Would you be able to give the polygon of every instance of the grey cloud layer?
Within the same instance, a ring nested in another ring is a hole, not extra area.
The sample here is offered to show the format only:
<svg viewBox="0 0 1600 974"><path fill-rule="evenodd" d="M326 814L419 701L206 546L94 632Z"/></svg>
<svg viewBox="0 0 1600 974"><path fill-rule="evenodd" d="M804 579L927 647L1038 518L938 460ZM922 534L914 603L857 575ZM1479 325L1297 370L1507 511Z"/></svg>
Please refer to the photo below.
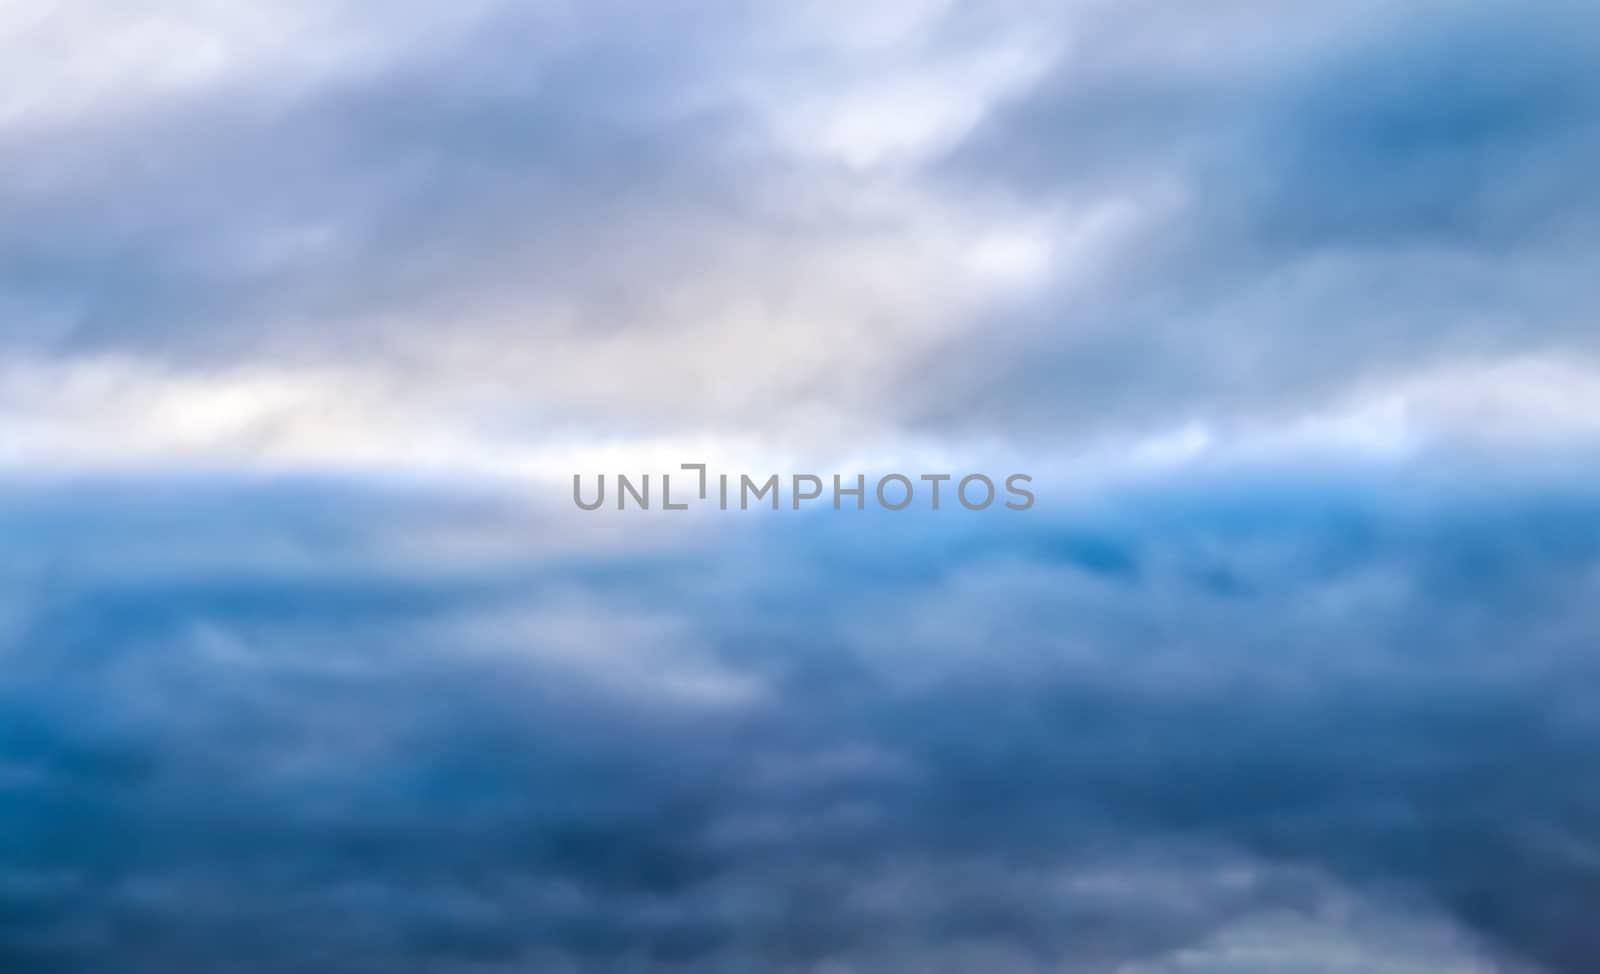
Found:
<svg viewBox="0 0 1600 974"><path fill-rule="evenodd" d="M1137 6L1144 28L1131 31L1123 10L1084 24L1081 43L1049 80L990 117L947 161L953 187L1075 213L1112 199L1142 214L1133 232L1113 242L1102 273L1052 289L919 364L916 387L927 389L922 421L980 426L1137 423L1303 409L1364 381L1400 378L1431 366L1541 355L1593 364L1600 344L1592 313L1600 212L1582 185L1600 160L1600 103L1593 8L1585 4L1417 3L1311 11L1294 24L1273 4L1234 4L1222 11L1154 2Z"/></svg>
<svg viewBox="0 0 1600 974"><path fill-rule="evenodd" d="M822 970L1109 970L1139 960L1158 970L1232 924L1285 911L1315 915L1341 888L1397 917L1439 917L1480 939L1422 959L1434 967L1481 952L1578 973L1598 949L1588 919L1599 900L1593 637L1600 570L1600 510L1591 492L1553 485L1485 496L1418 482L1420 504L1360 482L1292 488L1223 481L1088 503L1026 528L999 529L970 518L886 522L868 535L825 516L620 555L526 555L462 545L515 513L497 502L303 487L169 486L170 501L140 499L141 485L6 496L3 624L0 951L19 970L445 970ZM457 556L425 564L394 553L427 538ZM1311 954L1298 969L1337 971L1335 954ZM1368 943L1365 965L1394 960L1392 944ZM175 516L191 541L161 541Z"/></svg>
<svg viewBox="0 0 1600 974"><path fill-rule="evenodd" d="M638 8L631 4L491 6L477 20L430 45L425 38L299 83L264 71L128 106L14 127L0 135L0 163L12 175L0 189L0 293L7 325L0 337L9 353L72 359L111 353L166 366L335 364L406 376L418 387L441 385L503 392L510 414L546 422L585 408L616 422L690 384L703 392L685 411L736 413L783 385L817 390L872 359L865 324L918 329L920 282L891 279L921 243L870 187L830 162L811 163L778 143L781 117L767 105L789 88L805 99L860 57L775 11L763 17L732 3L698 2Z"/></svg>
<svg viewBox="0 0 1600 974"><path fill-rule="evenodd" d="M193 346L219 346L234 355L272 352L279 341L308 342L329 331L335 344L381 334L381 324L420 302L436 309L435 330L473 324L471 305L528 276L570 301L601 301L588 268L596 238L618 233L607 213L648 225L654 213L677 213L690 233L694 208L727 205L715 147L708 144L717 106L696 106L692 88L703 45L666 47L646 43L657 18L597 7L587 20L506 12L434 47L412 46L303 88L276 78L247 77L219 90L203 89L108 114L24 128L3 141L10 179L4 252L20 326L6 337L66 351L110 347L176 355ZM295 329L288 335L258 334L276 328Z"/></svg>
<svg viewBox="0 0 1600 974"><path fill-rule="evenodd" d="M107 109L13 125L0 134L0 297L9 352L68 359L112 352L161 364L334 362L406 376L415 385L493 389L518 423L556 422L749 429L835 407L887 427L1107 431L1305 409L1357 387L1436 366L1536 356L1594 366L1595 213L1584 183L1600 154L1592 14L1583 3L1356 4L1288 20L1278 6L1239 2L1205 14L1177 4L937 10L908 3L903 36L888 40L819 19L706 2L638 10L624 5L487 7L432 39L412 6L395 8L392 41L346 68L295 79L247 65L221 82ZM1056 66L1014 94L974 95L975 126L886 161L820 147L856 114L879 120L856 131L870 143L905 118L868 110L878 89L924 91L899 113L937 115L974 85L956 69L1016 54L1030 22ZM964 280L963 238L1024 227L1044 233L1042 264L1022 290L983 292ZM678 394L671 416L641 419L641 410ZM815 117L817 148L797 144L795 129Z"/></svg>

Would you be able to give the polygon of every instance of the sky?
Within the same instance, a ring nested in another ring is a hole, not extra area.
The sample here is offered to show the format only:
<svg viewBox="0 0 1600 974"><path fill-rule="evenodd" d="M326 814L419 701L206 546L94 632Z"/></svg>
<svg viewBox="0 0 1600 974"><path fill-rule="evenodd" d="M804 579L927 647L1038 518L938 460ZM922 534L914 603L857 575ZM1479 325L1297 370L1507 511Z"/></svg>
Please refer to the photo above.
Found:
<svg viewBox="0 0 1600 974"><path fill-rule="evenodd" d="M1587 974L1600 948L1600 198L1600 8L1583 0L1071 0L734 2L730 0L144 0L15 0L0 6L0 968L23 973L496 974ZM829 505L775 510L578 510L571 481L682 472L684 462L749 475L1028 474L1037 502L1027 510Z"/></svg>

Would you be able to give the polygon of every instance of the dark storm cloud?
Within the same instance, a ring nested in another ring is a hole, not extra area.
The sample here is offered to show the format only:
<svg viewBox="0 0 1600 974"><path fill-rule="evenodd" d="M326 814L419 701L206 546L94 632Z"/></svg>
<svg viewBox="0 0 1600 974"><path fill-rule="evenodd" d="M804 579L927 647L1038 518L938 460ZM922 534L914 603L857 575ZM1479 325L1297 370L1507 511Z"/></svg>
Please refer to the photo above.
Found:
<svg viewBox="0 0 1600 974"><path fill-rule="evenodd" d="M1296 486L1280 477L1153 489L1080 505L1026 530L965 518L885 523L872 544L838 518L709 533L646 557L548 554L508 560L462 553L430 567L386 553L394 535L440 540L510 516L501 502L350 489L193 484L151 501L132 488L9 493L0 510L6 548L0 759L0 951L21 970L443 970L806 970L831 960L852 970L1105 969L1195 946L1228 923L1278 909L1314 910L1333 883L1378 902L1443 913L1503 954L1558 972L1579 972L1598 948L1588 918L1600 900L1592 639L1600 564L1600 500L1558 485L1481 495L1415 480L1410 502L1362 481ZM159 548L175 509L196 529L154 566L138 553Z"/></svg>
<svg viewBox="0 0 1600 974"><path fill-rule="evenodd" d="M1052 75L1007 107L995 110L944 164L951 189L990 194L1014 207L1051 207L1079 220L1110 200L1135 213L1133 229L1087 257L1093 271L1069 277L914 364L922 422L938 426L1119 428L1305 409L1371 380L1401 378L1432 366L1529 354L1592 362L1600 351L1591 317L1600 214L1584 185L1600 161L1600 77L1591 4L1406 4L1320 9L1291 24L1278 5L1245 3L1202 12L1187 5L1157 3L1105 10L1074 25L1077 42Z"/></svg>

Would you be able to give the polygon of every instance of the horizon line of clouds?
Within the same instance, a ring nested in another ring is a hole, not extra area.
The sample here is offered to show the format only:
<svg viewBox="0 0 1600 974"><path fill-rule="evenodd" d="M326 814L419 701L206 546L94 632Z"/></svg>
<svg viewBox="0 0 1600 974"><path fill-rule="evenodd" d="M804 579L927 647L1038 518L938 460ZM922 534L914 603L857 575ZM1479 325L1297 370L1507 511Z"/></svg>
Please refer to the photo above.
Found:
<svg viewBox="0 0 1600 974"><path fill-rule="evenodd" d="M1261 468L1303 462L1361 465L1451 462L1475 452L1556 461L1583 457L1600 441L1600 370L1570 359L1527 358L1456 364L1353 391L1341 400L1275 416L1177 419L1172 426L1099 432L1067 431L1017 436L968 430L954 434L886 426L830 408L812 410L802 423L687 426L674 431L574 417L551 423L523 402L488 391L429 394L388 375L344 368L295 369L244 367L196 372L149 369L131 360L34 361L0 365L0 476L102 476L161 469L234 471L262 476L328 473L363 479L382 476L546 483L564 481L573 473L652 471L696 460L735 471L878 470L1005 464L1034 468L1068 485L1167 476L1187 468Z"/></svg>

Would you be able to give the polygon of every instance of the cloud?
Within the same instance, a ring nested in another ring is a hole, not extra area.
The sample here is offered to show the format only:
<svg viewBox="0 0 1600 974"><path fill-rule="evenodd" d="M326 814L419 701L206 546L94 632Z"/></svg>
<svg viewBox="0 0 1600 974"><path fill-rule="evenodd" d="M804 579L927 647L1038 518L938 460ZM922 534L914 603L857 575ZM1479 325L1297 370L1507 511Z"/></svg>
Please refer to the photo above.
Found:
<svg viewBox="0 0 1600 974"><path fill-rule="evenodd" d="M945 162L950 186L1056 214L1063 235L1097 223L1109 205L1122 214L1118 233L1105 235L1092 273L1068 276L913 363L902 387L922 396L914 414L933 428L1121 433L1203 420L1280 419L1414 374L1518 355L1565 359L1592 367L1596 352L1587 265L1596 247L1596 212L1578 186L1600 152L1600 104L1594 99L1591 11L1579 4L1552 4L1534 12L1500 3L1341 6L1290 25L1272 5L1244 3L1202 12L1156 2L1130 11L1104 9L1078 26L1077 41L1047 80L989 117Z"/></svg>
<svg viewBox="0 0 1600 974"><path fill-rule="evenodd" d="M0 966L21 970L941 972L1582 971L1600 951L1593 635L1600 626L1600 502L1592 488L1600 362L1593 324L1596 211L1587 187L1600 144L1593 14L1582 4L1356 2L1290 12L1272 3L823 3L283 3L259 10L190 0L161 4L7 5L0 13L0 879ZM565 507L570 474L670 469L690 460L755 471L1027 470L1040 488L1030 515L613 516Z"/></svg>
<svg viewBox="0 0 1600 974"><path fill-rule="evenodd" d="M917 154L926 140L947 140L1032 63L1004 38L957 48L924 33L939 11L910 3L887 23L842 32L804 15L754 14L735 5L696 1L639 12L630 5L476 5L445 21L419 6L338 8L329 18L360 21L372 38L316 70L240 53L217 78L0 130L0 158L12 177L0 197L6 352L26 359L129 360L150 371L254 367L369 372L361 380L450 396L470 389L534 438L553 425L660 431L660 402L674 399L674 421L736 433L837 401L838 412L989 273L967 238L986 229L892 175L906 163L852 164L853 157ZM862 125L887 100L921 118L880 150ZM177 10L137 29L153 46L183 19ZM249 27L199 20L225 49ZM836 150L796 138L835 129ZM92 66L103 38L73 49ZM951 93L966 103L952 120L942 116ZM105 22L104 39L136 28Z"/></svg>
<svg viewBox="0 0 1600 974"><path fill-rule="evenodd" d="M1580 188L1599 144L1588 14L1581 4L1348 5L1295 19L1248 1L1200 14L1174 4L958 7L909 1L867 18L750 9L703 0L639 11L626 4L465 5L446 15L428 5L290 7L247 17L215 7L37 16L16 37L64 49L84 105L34 99L0 129L0 261L0 346L16 370L43 377L117 371L173 402L220 381L357 392L330 423L375 429L386 412L425 432L407 445L269 414L246 435L201 440L175 420L122 443L103 432L126 412L118 398L13 410L7 440L86 442L86 454L289 469L330 465L328 443L371 468L458 466L463 453L547 454L565 438L709 437L837 460L838 453L927 436L1043 454L1204 427L1214 440L1299 436L1334 454L1348 445L1314 420L1403 398L1419 376L1466 375L1512 358L1585 374L1598 368L1588 315L1595 216ZM1436 416L1393 440L1447 442L1474 428L1456 416ZM155 69L183 49L212 53L166 82Z"/></svg>
<svg viewBox="0 0 1600 974"><path fill-rule="evenodd" d="M218 965L254 969L891 970L998 963L1020 970L1190 969L1251 930L1286 930L1331 966L1349 927L1390 919L1358 957L1441 969L1519 957L1550 971L1580 971L1596 947L1585 919L1597 894L1589 642L1600 562L1595 498L1572 484L1496 492L1430 488L1409 502L1378 482L1292 486L1277 478L1153 487L1084 501L1040 524L998 529L973 517L909 520L867 537L825 518L683 534L659 547L613 553L458 542L567 516L522 512L498 498L391 492L385 505L338 485L197 483L156 494L88 485L49 496L9 491L0 522L21 543L6 560L4 818L6 951L31 970Z"/></svg>

